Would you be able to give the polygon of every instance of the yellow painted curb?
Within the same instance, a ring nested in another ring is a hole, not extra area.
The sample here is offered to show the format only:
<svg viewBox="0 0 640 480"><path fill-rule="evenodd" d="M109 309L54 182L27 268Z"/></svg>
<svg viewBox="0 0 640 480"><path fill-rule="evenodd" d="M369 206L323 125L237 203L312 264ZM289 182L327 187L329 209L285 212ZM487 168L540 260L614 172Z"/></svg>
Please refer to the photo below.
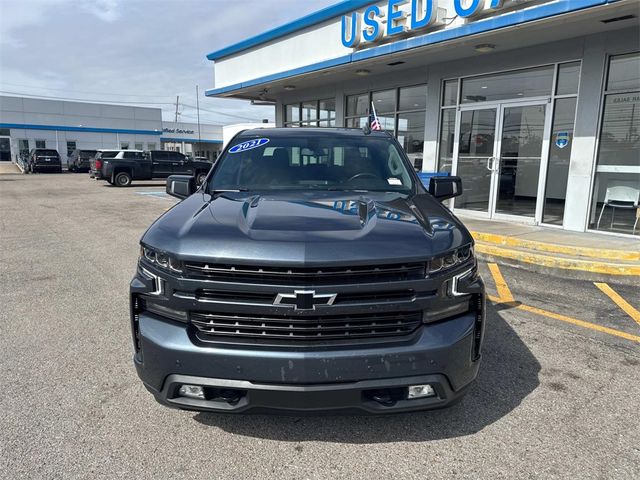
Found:
<svg viewBox="0 0 640 480"><path fill-rule="evenodd" d="M484 242L501 246L507 246L534 250L546 253L556 253L569 255L603 259L607 259L627 261L640 261L640 250L599 249L595 248L554 244L536 241L496 234L472 231L471 233L476 241Z"/></svg>
<svg viewBox="0 0 640 480"><path fill-rule="evenodd" d="M539 265L547 267L571 270L579 270L594 273L613 275L640 276L640 263L636 265L631 265L601 262L596 262L587 260L566 258L557 257L535 253L520 251L482 243L476 243L475 248L476 252L480 253L514 260L526 263Z"/></svg>

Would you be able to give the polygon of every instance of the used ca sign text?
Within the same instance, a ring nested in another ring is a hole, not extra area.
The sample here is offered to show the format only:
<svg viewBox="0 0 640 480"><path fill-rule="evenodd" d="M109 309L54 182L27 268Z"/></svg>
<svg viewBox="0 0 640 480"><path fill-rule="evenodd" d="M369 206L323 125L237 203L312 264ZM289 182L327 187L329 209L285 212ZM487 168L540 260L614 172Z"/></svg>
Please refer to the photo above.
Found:
<svg viewBox="0 0 640 480"><path fill-rule="evenodd" d="M486 13L485 4L488 4L488 11L501 9L505 0L390 0L383 6L373 5L369 6L362 12L355 11L342 17L341 28L342 44L348 48L356 48L367 42L375 43L381 41L382 39L409 32L419 32L444 24L448 9L441 8L445 1L453 4L454 11L451 16L456 15L462 18L472 18L482 13ZM402 7L410 3L410 14Z"/></svg>

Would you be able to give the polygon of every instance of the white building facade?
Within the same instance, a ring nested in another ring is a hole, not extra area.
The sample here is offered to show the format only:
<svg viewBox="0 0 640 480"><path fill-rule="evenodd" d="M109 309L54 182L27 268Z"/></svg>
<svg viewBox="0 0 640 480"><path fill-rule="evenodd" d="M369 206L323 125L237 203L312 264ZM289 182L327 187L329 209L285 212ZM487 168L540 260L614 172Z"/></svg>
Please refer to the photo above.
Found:
<svg viewBox="0 0 640 480"><path fill-rule="evenodd" d="M179 151L188 155L199 157L204 157L210 160L215 160L220 152L222 146L223 126L204 124L177 122L171 122L163 121L162 134L160 138L163 150Z"/></svg>
<svg viewBox="0 0 640 480"><path fill-rule="evenodd" d="M22 97L0 96L0 161L16 161L20 154L28 153L32 148L48 148L58 150L63 164L74 149L131 149L148 150L171 149L190 154L199 153L214 160L222 145L222 126L200 124L200 135L196 124L163 122L161 109L96 103L49 100Z"/></svg>
<svg viewBox="0 0 640 480"><path fill-rule="evenodd" d="M211 96L275 101L277 126L362 127L374 107L383 127L396 136L416 166L424 172L461 175L465 193L452 204L453 210L464 215L542 225L576 231L594 230L620 235L640 234L633 226L640 213L640 37L638 0L392 0L379 2L353 0L342 2L291 23L207 55L215 64L214 87L206 92Z"/></svg>

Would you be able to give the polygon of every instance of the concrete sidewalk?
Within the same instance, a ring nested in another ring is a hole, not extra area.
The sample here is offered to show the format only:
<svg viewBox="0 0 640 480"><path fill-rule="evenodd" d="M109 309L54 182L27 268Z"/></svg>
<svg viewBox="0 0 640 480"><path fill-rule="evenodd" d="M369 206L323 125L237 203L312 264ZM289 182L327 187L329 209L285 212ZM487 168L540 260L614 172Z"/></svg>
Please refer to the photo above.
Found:
<svg viewBox="0 0 640 480"><path fill-rule="evenodd" d="M22 172L16 164L12 162L0 162L0 175L5 174L21 174Z"/></svg>
<svg viewBox="0 0 640 480"><path fill-rule="evenodd" d="M597 233L573 232L547 227L534 226L459 216L476 239L476 251L480 259L566 277L595 281L611 281L628 284L640 285L640 238L620 237Z"/></svg>

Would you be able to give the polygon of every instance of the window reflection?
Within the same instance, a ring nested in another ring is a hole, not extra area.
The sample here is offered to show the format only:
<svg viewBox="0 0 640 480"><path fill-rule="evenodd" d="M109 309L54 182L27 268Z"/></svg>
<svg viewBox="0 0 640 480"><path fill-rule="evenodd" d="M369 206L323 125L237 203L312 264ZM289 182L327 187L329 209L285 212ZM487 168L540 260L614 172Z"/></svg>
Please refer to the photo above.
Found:
<svg viewBox="0 0 640 480"><path fill-rule="evenodd" d="M469 103L541 96L551 95L552 89L554 66L546 66L510 72L463 79L462 84L462 96L461 103Z"/></svg>
<svg viewBox="0 0 640 480"><path fill-rule="evenodd" d="M610 62L607 88L618 90L626 88L630 89L622 93L610 93L606 92L604 106L590 218L590 228L630 234L639 234L637 226L640 216L640 73L639 54L630 54L611 58Z"/></svg>

